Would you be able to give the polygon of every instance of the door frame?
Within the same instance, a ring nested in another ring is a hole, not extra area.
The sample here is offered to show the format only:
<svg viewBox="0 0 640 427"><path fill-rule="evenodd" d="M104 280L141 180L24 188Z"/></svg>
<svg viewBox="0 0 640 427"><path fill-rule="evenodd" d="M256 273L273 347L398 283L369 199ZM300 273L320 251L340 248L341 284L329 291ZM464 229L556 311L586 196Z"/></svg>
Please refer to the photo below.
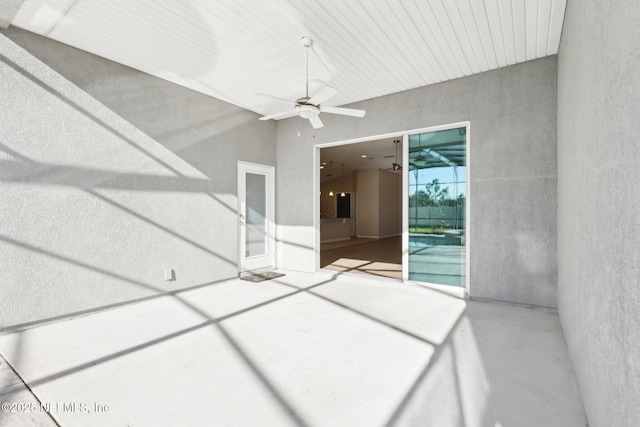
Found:
<svg viewBox="0 0 640 427"><path fill-rule="evenodd" d="M453 294L471 295L470 276L470 258L472 242L470 230L470 209L473 196L470 191L471 173L470 163L471 153L470 121L459 122L376 135L314 145L313 161L314 169L314 196L315 252L315 270L320 271L320 208L319 204L320 184L320 170L318 166L320 162L320 149L325 148L358 143L381 139L394 138L402 138L403 147L402 176L402 282L411 285L418 285L430 287ZM418 282L408 280L408 245L409 241L408 222L408 201L409 163L408 159L409 143L409 135L452 129L466 127L466 191L467 195L465 209L465 255L466 259L465 272L465 288L451 286Z"/></svg>
<svg viewBox="0 0 640 427"><path fill-rule="evenodd" d="M275 221L275 167L242 161L237 161L237 184L238 188L237 199L237 233L238 237L237 244L238 248L237 257L237 266L239 276L250 272L276 268ZM249 258L251 262L247 262L245 241L246 237L246 230L244 222L246 218L246 173L260 174L265 175L266 195L266 218L267 228L266 232L267 242L267 252L265 256Z"/></svg>

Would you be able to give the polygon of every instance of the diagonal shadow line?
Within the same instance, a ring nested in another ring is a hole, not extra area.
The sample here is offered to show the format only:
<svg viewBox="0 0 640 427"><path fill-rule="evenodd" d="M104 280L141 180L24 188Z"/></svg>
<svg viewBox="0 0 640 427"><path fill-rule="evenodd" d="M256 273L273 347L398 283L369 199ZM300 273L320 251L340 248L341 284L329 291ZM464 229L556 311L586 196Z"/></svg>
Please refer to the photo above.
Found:
<svg viewBox="0 0 640 427"><path fill-rule="evenodd" d="M220 205L235 215L237 215L238 211L226 203L219 197L209 192L205 192L204 194L208 197L212 199Z"/></svg>
<svg viewBox="0 0 640 427"><path fill-rule="evenodd" d="M33 387L63 378L67 376L90 368L144 349L181 336L214 324L216 320L210 320L163 336L128 348L120 351L109 354L105 356L94 359L90 361L46 376L29 382L29 385Z"/></svg>
<svg viewBox="0 0 640 427"><path fill-rule="evenodd" d="M35 84L77 111L93 121L97 124L113 134L133 148L179 176L184 176L179 171L168 164L147 150L141 147L128 137L83 107L77 104L34 75L7 58L5 55L0 54L0 61L4 63L18 73L30 80Z"/></svg>
<svg viewBox="0 0 640 427"><path fill-rule="evenodd" d="M4 151L4 152L21 161L31 163L37 163L31 159L12 149L4 144L0 143L0 151Z"/></svg>
<svg viewBox="0 0 640 427"><path fill-rule="evenodd" d="M209 326L214 325L242 359L252 372L282 407L295 424L302 427L307 425L294 409L249 357L243 349L219 323L225 320L294 295L303 291L300 290L238 311L215 319L210 318L207 314L178 296L173 297L188 308L208 319L207 321L143 343L93 360L27 383L29 388L53 381L127 355ZM320 283L313 286L320 286Z"/></svg>
<svg viewBox="0 0 640 427"><path fill-rule="evenodd" d="M182 176L181 173L148 151L138 145L133 141L117 130L103 121L83 107L73 102L56 91L51 87L16 64L8 60L5 56L0 54L0 60L17 72L29 79L34 83L66 104L75 109L125 142L135 149L144 154L177 175ZM0 240L21 246L34 251L86 268L147 288L156 289L151 286L138 281L133 280L120 275L103 270L93 266L86 265L75 260L48 252L22 242L15 241L12 239L0 236ZM274 395L277 399L285 408L289 416L299 425L305 425L302 421L282 397L277 392L256 367L251 362L242 352L241 355L261 381ZM227 333L224 334L238 352L242 350ZM194 307L183 301L182 302L198 312L202 313ZM179 296L174 297L181 300Z"/></svg>
<svg viewBox="0 0 640 427"><path fill-rule="evenodd" d="M317 293L310 291L318 286L313 286L301 289L289 284L273 279L278 283L291 288L295 288L300 290L300 292L304 292L314 296L325 301L354 313L367 319L394 330L419 341L436 347L438 344L404 329L383 320L359 310L351 306ZM336 274L337 276L343 273L343 272Z"/></svg>
<svg viewBox="0 0 640 427"><path fill-rule="evenodd" d="M27 249L40 254L60 260L64 262L108 276L114 278L148 289L156 291L163 292L163 290L146 283L115 273L76 260L65 256L59 255L54 253L8 237L0 234L0 240L13 245Z"/></svg>
<svg viewBox="0 0 640 427"><path fill-rule="evenodd" d="M247 355L243 348L236 341L221 324L216 323L216 327L243 360L247 366L251 369L254 374L278 401L285 411L295 424L302 427L306 427L308 425L301 417L295 409L289 404L275 387L262 372L252 361Z"/></svg>
<svg viewBox="0 0 640 427"><path fill-rule="evenodd" d="M83 189L88 188L102 188L137 191L173 192L177 191L186 193L191 192L199 192L206 193L210 183L210 179L194 178L182 176L178 177L153 174L127 173L113 170L83 167L68 165L60 165L34 161L0 160L0 177L2 181L43 185L66 186ZM22 176L12 176L11 170L22 169L23 163L28 163L32 170ZM131 185L131 180L135 180L135 184ZM6 170L10 171L8 176Z"/></svg>
<svg viewBox="0 0 640 427"><path fill-rule="evenodd" d="M223 321L282 300L334 281L339 273L326 280L302 289L298 288L293 292L274 298L214 319L192 304L177 295L174 296L178 301L207 320L204 322L128 348L67 369L29 382L29 386L33 387L53 381L127 355L212 325L216 327L252 372L284 409L289 417L299 426L307 426L297 412L284 398L281 394L249 357L239 344L220 324Z"/></svg>
<svg viewBox="0 0 640 427"><path fill-rule="evenodd" d="M13 245L27 249L45 256L51 257L76 266L82 268L112 277L150 290L159 292L159 294L141 298L135 301L141 301L166 295L175 296L180 293L203 286L207 286L208 284L197 285L193 287L169 292L146 283L129 278L125 276L102 269L65 256L59 255L51 252L5 236L0 234L0 240ZM22 328L37 324L43 321L39 321L18 325ZM128 304L129 302L113 304L105 307L108 308L113 306L115 307ZM234 278L228 278L220 281L232 280ZM319 286L329 281L325 281L315 286ZM67 318L71 316L62 316L60 318ZM335 280L335 274L330 281ZM210 282L212 284L218 282Z"/></svg>
<svg viewBox="0 0 640 427"><path fill-rule="evenodd" d="M85 189L86 192L103 201L153 226L187 243L228 263L235 266L236 262L231 260L216 253L204 246L156 222L149 218L134 211L91 189Z"/></svg>
<svg viewBox="0 0 640 427"><path fill-rule="evenodd" d="M458 365L456 362L458 353L455 344L452 340L451 345L451 355L453 362L454 367L453 370L454 383L458 402L460 402L461 409L459 412L461 417L462 425L464 426L468 425L466 418L465 411L463 396L462 397L461 379L459 370Z"/></svg>
<svg viewBox="0 0 640 427"><path fill-rule="evenodd" d="M66 376L132 353L209 326L217 324L224 321L266 306L302 293L306 291L326 284L336 280L337 273L329 279L305 288L296 288L290 285L286 285L295 288L295 291L273 298L216 318L212 318L201 310L179 296L174 296L181 303L208 320L193 326L176 331L172 333L108 355L99 358L32 381L29 384L36 386L65 377Z"/></svg>
<svg viewBox="0 0 640 427"><path fill-rule="evenodd" d="M353 273L361 276L364 275L366 276L382 278L395 280L401 282L402 278L394 277L392 275L378 274L373 271L377 271L385 271L383 270L374 270L372 271L368 270L362 270L359 268L350 268L342 271L346 273ZM391 272L400 274L401 271L392 270ZM336 271L328 266L324 269ZM340 268L347 268L345 267L337 267Z"/></svg>
<svg viewBox="0 0 640 427"><path fill-rule="evenodd" d="M22 331L34 327L38 327L53 323L60 321L97 313L126 306L164 297L175 296L181 293L199 289L204 287L218 285L234 280L236 278L228 278L199 284L193 286L165 292L125 301L101 306L90 309L78 311L35 321L16 324L6 328L0 329L0 336Z"/></svg>
<svg viewBox="0 0 640 427"><path fill-rule="evenodd" d="M0 397L5 402L15 393L20 396L21 394L17 394L24 391L28 391L33 399L35 400L40 407L42 407L43 402L26 383L10 362L2 355L0 353L0 365L3 361L7 365L19 382L8 387L3 390L0 390ZM18 337L17 344L15 347L14 353L18 355L17 359L19 359L22 352L24 337ZM2 420L7 419L11 415L9 411L4 411L0 411L0 425L10 425L6 422ZM62 427L61 426L53 415L48 411L43 411L54 426ZM35 418L31 420L35 422ZM25 398L21 398L22 401Z"/></svg>
<svg viewBox="0 0 640 427"><path fill-rule="evenodd" d="M406 409L409 403L426 377L431 368L433 367L443 353L443 348L445 347L453 332L459 325L464 315L464 310L449 331L442 344L435 346L435 350L434 353L409 389L387 421L384 425L386 427L392 427L397 424L401 415Z"/></svg>

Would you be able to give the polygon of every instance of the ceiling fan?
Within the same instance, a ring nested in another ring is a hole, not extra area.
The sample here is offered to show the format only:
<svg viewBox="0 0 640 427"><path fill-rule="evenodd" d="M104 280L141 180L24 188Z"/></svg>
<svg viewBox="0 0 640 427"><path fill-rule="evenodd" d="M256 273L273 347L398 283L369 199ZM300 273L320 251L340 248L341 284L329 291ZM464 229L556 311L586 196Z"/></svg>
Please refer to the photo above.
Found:
<svg viewBox="0 0 640 427"><path fill-rule="evenodd" d="M392 163L392 167L391 167L386 170L397 171L402 171L402 167L403 166L398 163L398 147L400 142L401 141L396 139L393 142L395 146L395 162ZM390 157L394 157L392 156L385 156L385 158Z"/></svg>
<svg viewBox="0 0 640 427"><path fill-rule="evenodd" d="M305 96L300 98L295 101L291 101L269 95L262 94L276 99L285 101L294 104L293 109L289 109L284 111L261 117L260 120L281 119L297 116L308 119L314 129L322 128L323 124L319 117L320 112L325 113L358 117L362 117L367 113L363 110L326 106L321 106L321 104L337 94L338 90L327 85L312 97L309 97L309 66L308 62L309 54L309 48L313 49L313 41L310 37L306 36L301 38L301 42L306 50L306 89Z"/></svg>

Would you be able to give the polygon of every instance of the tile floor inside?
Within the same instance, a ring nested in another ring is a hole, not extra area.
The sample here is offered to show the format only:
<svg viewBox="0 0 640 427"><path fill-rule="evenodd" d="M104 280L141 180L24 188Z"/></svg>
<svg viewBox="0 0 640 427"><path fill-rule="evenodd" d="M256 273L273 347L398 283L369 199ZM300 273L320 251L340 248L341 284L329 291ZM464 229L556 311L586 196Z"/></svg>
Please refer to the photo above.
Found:
<svg viewBox="0 0 640 427"><path fill-rule="evenodd" d="M553 312L494 303L467 301L435 290L361 276L322 271L313 275L285 271L285 276L256 284L238 279L6 335L0 336L0 353L13 366L43 405L49 405L51 417L62 426L410 426L586 426L586 419L557 315ZM16 382L4 362L0 366L0 401L9 403L35 401L35 397ZM0 412L0 426L54 425L48 413Z"/></svg>

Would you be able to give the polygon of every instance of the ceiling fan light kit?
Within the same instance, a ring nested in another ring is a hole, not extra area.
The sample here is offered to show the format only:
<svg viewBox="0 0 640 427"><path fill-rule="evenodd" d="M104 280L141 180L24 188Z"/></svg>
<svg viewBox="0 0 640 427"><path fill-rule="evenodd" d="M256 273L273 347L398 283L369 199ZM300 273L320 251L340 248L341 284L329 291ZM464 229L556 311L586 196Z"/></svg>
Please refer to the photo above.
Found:
<svg viewBox="0 0 640 427"><path fill-rule="evenodd" d="M337 107L327 106L321 106L322 103L339 93L334 87L326 86L322 89L314 97L309 97L309 77L308 50L312 49L325 68L329 69L313 48L313 40L308 36L301 37L301 42L306 50L306 89L305 96L293 102L295 108L268 115L261 117L260 120L281 119L297 116L308 119L314 129L322 128L324 126L319 116L321 112L325 113L355 117L364 117L366 112L362 110ZM280 100L284 99L270 95L265 95Z"/></svg>
<svg viewBox="0 0 640 427"><path fill-rule="evenodd" d="M320 114L320 109L317 107L313 105L305 104L301 104L303 105L297 105L296 108L297 114L301 117L307 119L317 116Z"/></svg>

